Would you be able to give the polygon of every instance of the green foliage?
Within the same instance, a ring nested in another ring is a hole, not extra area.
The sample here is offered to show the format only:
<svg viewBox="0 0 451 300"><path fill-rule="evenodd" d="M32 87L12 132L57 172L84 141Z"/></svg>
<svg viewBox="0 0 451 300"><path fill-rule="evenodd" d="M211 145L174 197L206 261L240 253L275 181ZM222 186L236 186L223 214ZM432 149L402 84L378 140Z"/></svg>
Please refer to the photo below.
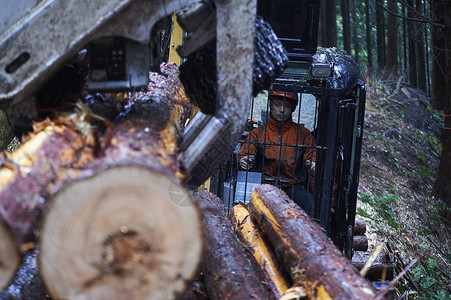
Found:
<svg viewBox="0 0 451 300"><path fill-rule="evenodd" d="M425 177L430 176L435 177L437 172L434 170L427 167L424 167L420 169L419 174L420 177Z"/></svg>
<svg viewBox="0 0 451 300"><path fill-rule="evenodd" d="M443 122L442 113L441 111L435 109L428 105L427 108L429 112L431 112L431 115L430 113L429 117L432 121L439 123L441 123Z"/></svg>
<svg viewBox="0 0 451 300"><path fill-rule="evenodd" d="M420 264L415 265L412 269L413 278L415 281L421 288L423 295L419 298L424 300L435 299L440 300L451 299L451 295L447 290L445 285L443 283L442 277L441 279L442 274L439 268L439 262L433 258L429 258Z"/></svg>
<svg viewBox="0 0 451 300"><path fill-rule="evenodd" d="M378 141L382 140L382 137L380 136L368 134L369 135L365 135L369 138L367 139L372 143L376 143L374 142Z"/></svg>
<svg viewBox="0 0 451 300"><path fill-rule="evenodd" d="M417 151L416 154L417 157L423 164L426 163L426 153L425 155L424 151Z"/></svg>
<svg viewBox="0 0 451 300"><path fill-rule="evenodd" d="M375 196L368 193L360 193L359 197L361 201L368 204L374 209L375 215L371 215L360 208L357 209L357 214L374 220L381 224L387 225L389 229L397 231L399 226L396 220L396 215L394 209L401 198L393 193L387 193L380 197Z"/></svg>
<svg viewBox="0 0 451 300"><path fill-rule="evenodd" d="M429 148L437 154L438 157L442 151L442 144L440 140L436 137L432 135L428 135L427 137Z"/></svg>

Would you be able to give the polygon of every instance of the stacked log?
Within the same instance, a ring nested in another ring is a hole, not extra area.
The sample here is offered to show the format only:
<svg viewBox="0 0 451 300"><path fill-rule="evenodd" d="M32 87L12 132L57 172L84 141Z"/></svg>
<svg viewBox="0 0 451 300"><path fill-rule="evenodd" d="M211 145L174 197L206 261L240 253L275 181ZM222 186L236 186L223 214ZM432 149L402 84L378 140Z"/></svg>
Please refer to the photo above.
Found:
<svg viewBox="0 0 451 300"><path fill-rule="evenodd" d="M80 104L80 111L35 124L34 133L11 155L7 155L0 173L0 214L14 233L18 247L28 242L39 242L40 248L38 259L40 272L51 296L56 299L69 298L120 299L172 299L184 290L187 282L193 277L200 258L201 248L201 229L197 209L192 203L191 194L180 185L180 172L177 160L179 141L190 107L178 78L178 69L174 64L162 65L162 71L166 76L159 74L151 74L148 92L133 95L124 110L118 113L118 118L112 122ZM88 119L101 120L107 129L102 133Z"/></svg>
<svg viewBox="0 0 451 300"><path fill-rule="evenodd" d="M350 262L331 242L324 233L321 227L317 224L284 193L272 185L263 185L256 188L252 194L249 207L252 214L274 248L277 259L290 274L295 286L301 287L309 299L373 299L376 293L369 282L360 275Z"/></svg>
<svg viewBox="0 0 451 300"><path fill-rule="evenodd" d="M371 281L392 280L394 276L394 256L392 253L380 252L367 272L366 278ZM370 252L362 251L355 251L352 260L352 264L360 271L364 266L368 260L371 254Z"/></svg>
<svg viewBox="0 0 451 300"><path fill-rule="evenodd" d="M232 229L232 225L225 212L223 203L218 197L211 193L207 192L200 192L195 194L195 201L198 206L204 228L204 241L205 249L200 267L208 297L211 299L276 299L276 297L268 287L263 283L267 282L264 274L248 251L240 243Z"/></svg>
<svg viewBox="0 0 451 300"><path fill-rule="evenodd" d="M267 274L269 278L269 284L273 291L278 297L282 296L291 285L290 279L278 263L272 250L264 238L262 233L258 226L254 222L247 208L242 204L238 204L231 209L230 218L234 227L235 231L243 245L250 251L259 264Z"/></svg>

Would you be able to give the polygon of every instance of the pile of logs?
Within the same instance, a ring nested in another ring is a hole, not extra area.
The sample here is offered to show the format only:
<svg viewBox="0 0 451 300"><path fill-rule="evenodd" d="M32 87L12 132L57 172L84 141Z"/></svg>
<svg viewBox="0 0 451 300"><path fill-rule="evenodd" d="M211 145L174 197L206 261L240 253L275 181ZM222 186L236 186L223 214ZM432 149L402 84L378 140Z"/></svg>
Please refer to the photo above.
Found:
<svg viewBox="0 0 451 300"><path fill-rule="evenodd" d="M333 244L327 237L321 227L316 223L283 192L271 185L261 185L255 189L247 207L241 204L234 207L227 219L222 202L214 194L203 192L195 194L195 201L198 206L204 228L204 241L205 249L200 268L199 276L204 285L198 285L197 294L203 297L187 297L191 299L280 299L374 299L375 292L370 282L361 276L351 263ZM193 296L193 289L189 289L190 295Z"/></svg>
<svg viewBox="0 0 451 300"><path fill-rule="evenodd" d="M2 272L1 287L6 289L0 297L5 298L24 299L33 294L38 298L71 299L171 299L185 290L186 283L192 278L199 263L202 247L201 228L197 208L193 205L190 193L180 185L182 175L178 163L180 134L189 115L191 106L180 82L178 68L172 64L164 64L161 69L163 74L151 73L148 91L133 94L121 103L107 103L99 96L94 106L78 102L76 112L61 113L48 120L34 124L34 131L13 154L4 153L0 170L0 215L13 234L8 240L8 231L2 235L2 246L0 267L9 272ZM10 286L6 287L19 266L19 250L22 263Z"/></svg>

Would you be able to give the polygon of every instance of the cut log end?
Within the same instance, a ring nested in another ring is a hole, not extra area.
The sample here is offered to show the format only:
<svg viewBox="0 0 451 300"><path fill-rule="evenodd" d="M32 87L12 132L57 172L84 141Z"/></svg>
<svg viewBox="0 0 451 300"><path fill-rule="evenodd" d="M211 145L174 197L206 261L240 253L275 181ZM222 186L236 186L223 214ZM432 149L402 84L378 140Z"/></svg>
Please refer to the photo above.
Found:
<svg viewBox="0 0 451 300"><path fill-rule="evenodd" d="M17 247L12 235L7 226L0 222L0 289L3 289L10 282L18 268L19 264L19 255Z"/></svg>
<svg viewBox="0 0 451 300"><path fill-rule="evenodd" d="M185 288L185 283L193 277L200 258L201 248L201 228L197 211L188 192L181 188L177 183L161 173L135 166L123 166L106 169L89 178L72 183L55 196L51 203L42 228L40 263L43 277L53 298L132 299L172 299Z"/></svg>

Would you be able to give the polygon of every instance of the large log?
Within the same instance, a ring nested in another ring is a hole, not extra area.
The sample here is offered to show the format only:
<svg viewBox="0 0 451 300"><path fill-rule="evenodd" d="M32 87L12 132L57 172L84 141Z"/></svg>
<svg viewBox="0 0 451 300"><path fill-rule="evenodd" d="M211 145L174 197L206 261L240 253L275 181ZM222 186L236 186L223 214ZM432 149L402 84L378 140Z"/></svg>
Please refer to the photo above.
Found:
<svg viewBox="0 0 451 300"><path fill-rule="evenodd" d="M178 186L175 180L156 168L148 166L144 167L129 165L106 168L85 179L73 182L57 194L52 200L41 230L41 243L40 264L41 272L53 298L60 299L79 297L89 299L172 299L184 290L186 282L193 277L200 258L201 246L200 226L195 205L186 206L191 196ZM180 198L185 202L180 206Z"/></svg>
<svg viewBox="0 0 451 300"><path fill-rule="evenodd" d="M222 201L213 194L208 192L197 192L194 197L196 203L199 208L204 229L205 250L201 264L201 273L202 271L206 289L210 299L277 299L271 291L264 283L264 277L261 269L247 250L245 250L232 229L232 225L226 214Z"/></svg>
<svg viewBox="0 0 451 300"><path fill-rule="evenodd" d="M273 291L278 298L284 294L287 289L291 286L291 284L284 271L279 265L272 250L264 239L260 230L253 221L247 208L241 204L237 204L231 210L229 216L232 222L232 224L237 235L240 240L255 258L261 267L268 275L268 282Z"/></svg>
<svg viewBox="0 0 451 300"><path fill-rule="evenodd" d="M0 206L2 215L13 229L19 243L40 240L39 266L44 280L53 298L125 299L172 299L183 291L188 281L194 276L200 258L201 248L201 228L197 211L188 192L180 186L180 176L177 159L180 138L190 106L178 78L178 69L173 65L163 65L162 70L167 75L151 74L148 92L132 95L125 110L116 121L120 124L113 128L109 127L102 136L88 120L93 119L107 121L88 108L81 106L77 114L67 114L53 122L49 121L37 124L35 133L7 160L0 172Z"/></svg>
<svg viewBox="0 0 451 300"><path fill-rule="evenodd" d="M201 248L201 230L198 214L190 195L180 184L177 160L179 137L190 108L180 94L182 85L172 76L155 75L147 92L134 95L126 113L122 116L125 120L114 128L104 140L101 155L83 165L78 180L65 185L53 198L41 230L42 237L40 258L42 274L53 298L66 298L79 297L99 299L173 299L184 290L188 281L194 276L200 258Z"/></svg>
<svg viewBox="0 0 451 300"><path fill-rule="evenodd" d="M74 167L70 173L68 169L76 163L89 159L85 155L86 138L64 124L58 124L49 121L45 121L34 126L34 134L24 141L21 146L11 154L4 153L3 165L0 171L0 214L12 230L15 236L18 246L28 242L33 242L37 240L39 221L44 209L46 200L54 193L62 181L61 174L67 179L74 178L76 171Z"/></svg>
<svg viewBox="0 0 451 300"><path fill-rule="evenodd" d="M369 282L360 275L350 262L332 243L324 233L320 226L316 223L284 193L276 187L269 185L261 185L255 189L251 197L250 210L253 215L273 246L278 259L285 268L291 275L295 285L301 286L310 299L372 299L375 295L375 291Z"/></svg>

